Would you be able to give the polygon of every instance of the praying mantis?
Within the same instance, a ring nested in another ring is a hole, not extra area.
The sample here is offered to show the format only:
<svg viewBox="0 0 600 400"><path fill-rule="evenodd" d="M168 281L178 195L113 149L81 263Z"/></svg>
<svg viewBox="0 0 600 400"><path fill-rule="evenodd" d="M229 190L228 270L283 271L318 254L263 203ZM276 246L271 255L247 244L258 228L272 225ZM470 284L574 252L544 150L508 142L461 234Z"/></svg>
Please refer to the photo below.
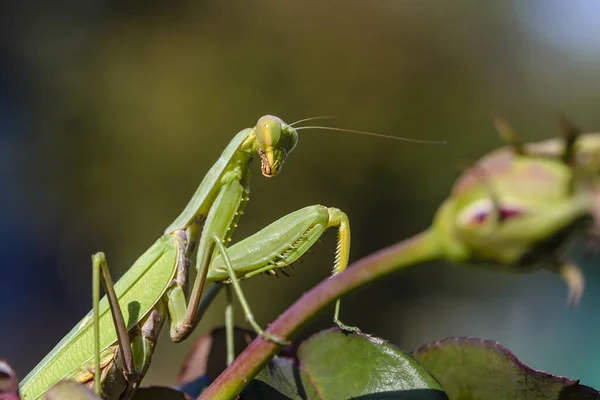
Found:
<svg viewBox="0 0 600 400"><path fill-rule="evenodd" d="M21 382L20 390L23 400L39 399L54 384L64 379L70 379L89 384L93 378L96 392L107 399L127 399L131 397L148 369L158 334L168 316L170 323L170 336L175 343L183 340L191 333L199 319L199 310L204 307L201 298L206 280L228 284L226 323L228 330L228 362L233 360L233 319L231 287L237 295L247 320L260 336L282 345L287 343L285 339L266 333L256 322L238 282L260 273L273 273L274 269L288 266L300 258L328 228L334 227L338 229L337 245L333 274L343 271L348 263L350 244L350 228L348 218L341 210L320 205L310 206L291 213L231 247L226 247L249 198L249 165L256 153L260 157L262 174L267 178L278 175L288 155L298 143L298 129L276 117L268 115L260 118L254 128L244 129L235 136L206 175L185 209L167 228L162 236L143 254L114 286L103 253L92 255L94 307ZM188 300L185 293L187 269L193 262L197 272ZM339 300L335 308L334 321L344 329L352 329L339 321ZM206 294L208 303L221 286L215 284L211 294ZM100 301L100 283L104 285L107 295Z"/></svg>
<svg viewBox="0 0 600 400"><path fill-rule="evenodd" d="M21 383L23 399L38 399L55 383L68 378L83 382L94 381L97 392L102 391L104 398L130 399L149 366L157 335L168 315L171 337L175 342L185 339L195 327L204 304L201 300L205 281L229 283L225 326L232 326L231 289L236 293L248 321L259 335L279 345L287 344L284 338L266 332L256 323L239 285L239 280L289 265L302 256L329 227L339 229L333 275L346 269L349 257L350 229L347 216L339 209L320 206L310 206L292 213L237 244L226 248L249 195L249 164L256 153L260 156L263 176L276 176L298 140L297 129L274 116L264 116L256 125L237 134L211 169L182 213L113 287L104 254L93 255L94 283L94 309L59 343ZM596 210L594 189L599 171L600 134L579 134L568 127L566 138L521 145L507 126L500 126L501 131L511 144L484 157L458 180L450 196L438 210L431 228L419 237L418 254L403 254L397 262L406 265L409 261L442 258L462 263L493 262L513 271L525 271L542 261L563 277L569 286L571 303L577 303L583 292L583 276L576 266L560 258L555 249L580 222ZM184 288L189 263L194 263L198 273L187 301ZM334 320L342 329L351 329L339 321L339 298L335 307ZM206 298L208 303L221 286L214 284ZM108 296L99 301L100 280L105 287ZM228 362L234 357L228 340Z"/></svg>

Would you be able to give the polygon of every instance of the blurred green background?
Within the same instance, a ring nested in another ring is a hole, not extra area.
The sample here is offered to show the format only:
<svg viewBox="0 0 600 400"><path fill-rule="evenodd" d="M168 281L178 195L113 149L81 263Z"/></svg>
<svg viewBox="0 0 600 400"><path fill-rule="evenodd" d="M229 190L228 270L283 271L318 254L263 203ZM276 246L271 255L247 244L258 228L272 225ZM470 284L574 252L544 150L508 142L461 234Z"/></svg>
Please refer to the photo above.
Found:
<svg viewBox="0 0 600 400"><path fill-rule="evenodd" d="M22 378L91 307L91 252L105 250L114 278L119 277L181 211L200 181L235 133L254 124L262 114L276 114L288 122L312 116L335 115L327 124L426 140L447 140L445 146L406 143L327 131L302 131L299 144L277 179L263 179L255 162L251 184L251 200L233 240L247 236L290 211L316 203L342 208L351 218L353 238L351 256L354 260L425 229L459 173L458 166L501 144L490 122L494 114L507 116L526 141L555 136L557 116L563 111L585 130L600 129L600 5L591 1L402 1L398 0L294 1L63 1L2 2L0 15L0 357L9 360ZM581 379L584 384L600 387L600 325L596 306L600 301L600 274L593 259L584 266L588 287L580 308L571 311L566 304L567 289L558 277L543 271L525 275L509 275L442 264L429 264L400 272L343 299L342 320L408 349L455 334L498 340L533 367ZM330 273L335 237L332 231L288 278L257 277L242 285L259 322L265 326L298 297ZM223 298L219 298L190 340L174 346L164 331L145 384L171 384L193 339L223 322ZM331 326L331 309L304 332ZM244 321L237 307L237 321Z"/></svg>

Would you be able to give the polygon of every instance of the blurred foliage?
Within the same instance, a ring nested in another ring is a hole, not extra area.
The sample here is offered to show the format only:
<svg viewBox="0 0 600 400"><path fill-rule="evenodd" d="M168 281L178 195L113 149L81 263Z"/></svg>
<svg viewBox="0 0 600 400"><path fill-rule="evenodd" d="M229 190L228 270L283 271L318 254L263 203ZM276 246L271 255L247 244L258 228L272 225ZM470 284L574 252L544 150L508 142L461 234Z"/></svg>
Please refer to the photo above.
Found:
<svg viewBox="0 0 600 400"><path fill-rule="evenodd" d="M254 168L251 199L234 239L242 238L283 215L304 206L319 203L344 209L351 219L353 239L351 255L353 260L424 229L458 174L457 166L501 144L491 125L492 114L506 115L526 141L555 136L555 118L563 111L586 130L600 127L599 35L592 2L529 1L517 2L351 0L343 1L192 1L158 2L89 0L52 2L5 2L0 5L0 264L0 319L12 327L3 333L0 355L10 361L21 378L91 308L91 252L105 250L114 278L120 276L178 214L231 137L269 112L289 122L310 116L335 115L331 125L421 139L449 141L447 146L419 145L325 131L302 131L301 140L278 178L267 180ZM542 271L528 276L513 276L439 264L407 270L342 301L342 319L408 349L431 340L458 334L499 340L534 367L581 379L584 384L600 386L596 371L600 350L594 339L600 328L593 305L600 300L600 274L587 262L588 291L580 308L572 312L565 305L566 290L558 278ZM286 280L259 276L243 284L258 321L265 325L329 272L334 257L332 234ZM144 384L172 383L189 344L173 345L164 334L153 360L173 368L151 368ZM195 332L196 338L223 321L223 299L215 304ZM317 324L324 328L332 324L329 312Z"/></svg>

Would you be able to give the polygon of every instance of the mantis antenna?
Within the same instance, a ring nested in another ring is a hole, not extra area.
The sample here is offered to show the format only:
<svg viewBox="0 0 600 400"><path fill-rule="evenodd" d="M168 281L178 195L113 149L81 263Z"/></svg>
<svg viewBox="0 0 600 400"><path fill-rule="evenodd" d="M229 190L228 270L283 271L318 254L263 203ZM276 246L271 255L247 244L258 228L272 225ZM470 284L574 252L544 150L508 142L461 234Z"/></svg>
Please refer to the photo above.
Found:
<svg viewBox="0 0 600 400"><path fill-rule="evenodd" d="M364 131L354 130L349 129L332 127L322 126L301 126L303 127L294 128L295 130L310 129L320 129L336 131L354 133L384 138L404 141L407 142L429 144L436 144L434 145L442 144L444 145L448 143L445 141L432 141L413 139L394 136L376 133Z"/></svg>
<svg viewBox="0 0 600 400"><path fill-rule="evenodd" d="M316 120L323 119L332 119L336 117L334 116L328 115L330 116L320 116L312 117L301 119L290 124L287 126L293 126L299 123Z"/></svg>

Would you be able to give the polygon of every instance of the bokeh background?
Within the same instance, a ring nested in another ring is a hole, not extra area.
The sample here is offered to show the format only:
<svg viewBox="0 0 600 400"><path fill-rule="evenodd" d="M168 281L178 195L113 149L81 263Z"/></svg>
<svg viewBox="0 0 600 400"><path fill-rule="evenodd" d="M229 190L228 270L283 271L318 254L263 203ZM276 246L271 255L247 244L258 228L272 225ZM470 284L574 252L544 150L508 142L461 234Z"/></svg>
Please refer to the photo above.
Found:
<svg viewBox="0 0 600 400"><path fill-rule="evenodd" d="M492 114L506 115L526 141L555 136L557 116L563 111L585 130L600 129L600 7L593 1L534 0L525 2L358 0L330 1L135 1L65 0L61 1L1 2L0 17L0 353L23 377L91 307L91 252L105 250L114 276L118 278L180 212L210 166L234 134L270 112L289 122L311 116L336 115L328 124L426 140L447 140L447 146L413 144L326 131L302 131L300 143L278 178L265 180L254 164L251 199L234 239L242 238L292 210L319 203L344 209L352 219L352 260L425 229L459 173L459 165L501 144L491 124ZM584 264L589 287L578 310L567 308L565 287L558 277L543 271L525 275L510 275L437 263L404 270L344 299L342 306L343 320L409 350L427 342L458 334L498 340L533 367L579 379L585 384L600 387L600 325L597 308L600 303L600 259ZM264 326L328 273L333 260L334 234L330 233L288 278L256 277L243 285L258 320ZM145 384L171 384L192 339L174 346L164 331ZM223 302L220 297L192 337L223 323ZM331 312L327 312L305 331L331 326Z"/></svg>

